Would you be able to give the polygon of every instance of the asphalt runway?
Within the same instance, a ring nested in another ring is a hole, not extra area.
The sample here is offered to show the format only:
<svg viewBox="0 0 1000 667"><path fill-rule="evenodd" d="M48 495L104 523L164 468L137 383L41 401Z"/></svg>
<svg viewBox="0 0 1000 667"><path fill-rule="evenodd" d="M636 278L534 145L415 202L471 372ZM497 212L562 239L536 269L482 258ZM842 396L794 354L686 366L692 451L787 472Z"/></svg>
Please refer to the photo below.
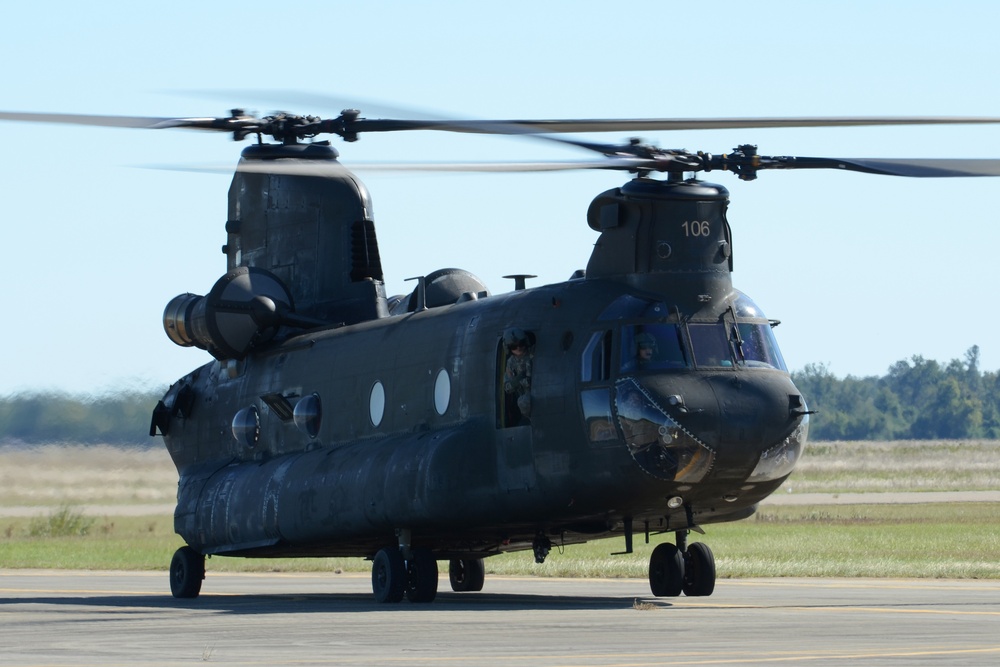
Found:
<svg viewBox="0 0 1000 667"><path fill-rule="evenodd" d="M169 595L167 573L0 570L0 666L96 665L188 665L200 663L238 665L449 665L602 666L820 664L909 665L926 664L971 665L997 664L1000 659L1000 581L798 579L720 580L713 597L653 599L644 580L585 580L488 577L483 593L452 593L444 577L435 603L376 605L371 597L369 576L357 574L208 574L201 598L179 602Z"/></svg>

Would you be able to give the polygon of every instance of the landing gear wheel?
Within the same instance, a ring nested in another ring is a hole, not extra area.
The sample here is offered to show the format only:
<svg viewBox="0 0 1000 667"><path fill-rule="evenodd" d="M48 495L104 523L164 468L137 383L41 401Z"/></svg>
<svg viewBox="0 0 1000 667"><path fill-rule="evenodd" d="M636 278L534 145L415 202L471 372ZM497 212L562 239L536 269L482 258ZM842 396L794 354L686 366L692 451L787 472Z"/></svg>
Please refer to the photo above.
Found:
<svg viewBox="0 0 1000 667"><path fill-rule="evenodd" d="M483 589L485 578L485 565L483 559L452 559L449 564L449 577L452 590L458 592L477 592Z"/></svg>
<svg viewBox="0 0 1000 667"><path fill-rule="evenodd" d="M177 550L173 556L170 566L170 584L172 595L176 598L194 598L198 596L205 576L205 557L188 545Z"/></svg>
<svg viewBox="0 0 1000 667"><path fill-rule="evenodd" d="M438 584L438 571L437 564L430 551L421 549L414 549L411 558L406 564L406 588L405 593L408 600L414 603L427 603L435 600Z"/></svg>
<svg viewBox="0 0 1000 667"><path fill-rule="evenodd" d="M714 591L716 576L716 570L714 556L710 548L703 543L697 542L689 545L684 555L683 593L688 596L710 596Z"/></svg>
<svg viewBox="0 0 1000 667"><path fill-rule="evenodd" d="M662 543L655 548L650 557L649 570L649 581L652 594L658 597L676 597L681 594L684 581L684 559L683 555L676 545L668 543Z"/></svg>
<svg viewBox="0 0 1000 667"><path fill-rule="evenodd" d="M407 569L401 552L396 548L384 548L378 551L373 561L372 574L372 585L376 603L394 603L402 600L407 586Z"/></svg>

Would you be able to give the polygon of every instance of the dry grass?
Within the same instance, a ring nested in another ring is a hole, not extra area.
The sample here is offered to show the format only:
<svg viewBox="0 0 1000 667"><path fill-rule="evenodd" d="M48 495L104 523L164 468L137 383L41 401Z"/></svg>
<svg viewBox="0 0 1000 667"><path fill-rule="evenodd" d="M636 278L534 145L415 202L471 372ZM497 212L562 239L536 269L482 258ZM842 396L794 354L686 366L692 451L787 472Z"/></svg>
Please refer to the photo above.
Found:
<svg viewBox="0 0 1000 667"><path fill-rule="evenodd" d="M131 505L172 503L176 498L177 473L165 449L161 446L146 448L123 448L108 446L53 445L26 447L0 445L0 506ZM917 491L957 491L994 490L1000 488L1000 441L833 442L808 443L801 462L785 486L793 488L796 493L821 492L827 493Z"/></svg>
<svg viewBox="0 0 1000 667"><path fill-rule="evenodd" d="M47 445L38 447L0 446L0 506L55 506L93 504L129 504L168 503L176 500L177 472L164 447L144 448L123 448L108 446Z"/></svg>
<svg viewBox="0 0 1000 667"><path fill-rule="evenodd" d="M1000 578L1000 514L996 503L907 505L766 507L752 520L711 526L709 542L716 554L720 576L886 576ZM163 569L180 543L169 516L103 516L78 531L72 523L77 505L131 505L170 504L174 499L178 476L164 448L124 449L109 447L50 446L30 448L0 447L0 506L47 506L34 517L4 518L0 524L0 567L54 567L112 569ZM868 492L928 490L975 490L1000 488L1000 442L979 442L815 443L809 446L799 469L789 483L798 492ZM544 565L536 566L528 553L505 554L488 560L488 572L556 576L646 576L648 553L655 545L637 539L633 556L617 555L624 545L619 539L554 550ZM211 560L212 570L270 571L289 570L366 570L370 565L360 559L245 560L220 558Z"/></svg>
<svg viewBox="0 0 1000 667"><path fill-rule="evenodd" d="M1000 441L981 440L977 441L930 441L856 442L837 441L809 443L799 465L785 486L802 493L815 492L837 493L845 492L964 491L997 490L1000 486Z"/></svg>

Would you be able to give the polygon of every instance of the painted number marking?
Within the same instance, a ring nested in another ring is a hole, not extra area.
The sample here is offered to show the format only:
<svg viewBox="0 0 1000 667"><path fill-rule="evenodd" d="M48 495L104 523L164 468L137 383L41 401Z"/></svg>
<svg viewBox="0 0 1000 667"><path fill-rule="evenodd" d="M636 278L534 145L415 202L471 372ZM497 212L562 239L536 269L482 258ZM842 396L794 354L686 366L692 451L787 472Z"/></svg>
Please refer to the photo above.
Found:
<svg viewBox="0 0 1000 667"><path fill-rule="evenodd" d="M685 236L690 237L706 237L711 235L710 225L708 221L684 221L682 226Z"/></svg>

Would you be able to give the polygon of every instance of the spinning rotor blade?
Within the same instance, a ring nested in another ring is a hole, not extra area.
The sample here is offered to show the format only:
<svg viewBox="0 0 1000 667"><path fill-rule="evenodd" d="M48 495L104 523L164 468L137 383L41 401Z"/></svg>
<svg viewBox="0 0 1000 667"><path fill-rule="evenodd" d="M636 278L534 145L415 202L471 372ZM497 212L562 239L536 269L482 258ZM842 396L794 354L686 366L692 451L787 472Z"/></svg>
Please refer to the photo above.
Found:
<svg viewBox="0 0 1000 667"><path fill-rule="evenodd" d="M738 146L731 154L718 155L681 153L681 157L687 160L700 162L699 168L692 171L721 169L736 173L742 180L754 180L759 170L776 169L833 169L883 175L910 177L955 177L1000 176L1000 159L940 159L910 158L892 159L870 158L828 158L758 155L754 145ZM666 151L664 157L668 161L676 156ZM677 168L654 168L661 171L677 171Z"/></svg>
<svg viewBox="0 0 1000 667"><path fill-rule="evenodd" d="M733 171L743 180L753 180L761 169L837 169L876 174L916 177L1000 176L1000 160L980 159L902 159L771 157L758 155L754 146L742 145L729 154L717 155L660 149L634 140L627 144L616 145L547 136L552 133L583 132L859 126L886 125L931 125L1000 123L1000 117L859 117L791 118L559 120L434 120L364 119L357 110L346 110L333 119L282 114L258 118L234 109L229 117L168 118L19 112L0 112L0 120L149 129L183 128L231 132L237 140L252 134L267 135L288 143L328 132L353 142L361 132L424 130L506 135L519 135L571 145L605 155L605 160L550 162L383 165L358 165L359 169L373 171L437 171L530 172L581 169L624 170L642 175L652 172L678 173L719 170ZM280 167L261 165L260 170L288 169L289 173L319 173L343 167L300 164L291 160Z"/></svg>
<svg viewBox="0 0 1000 667"><path fill-rule="evenodd" d="M0 112L0 120L151 129L184 128L232 132L239 139L254 133L266 134L279 139L310 137L325 133L337 134L349 141L355 140L360 133L423 130L502 135L531 135L560 133L769 128L917 125L983 124L1000 123L1000 118L988 117L857 117L670 119L439 120L419 119L363 119L357 110L346 110L338 118L328 119L282 114L261 118L246 115L235 109L232 116L224 118L165 118L20 112ZM557 141L607 153L613 147L579 141L549 138Z"/></svg>
<svg viewBox="0 0 1000 667"><path fill-rule="evenodd" d="M815 118L730 118L708 119L592 119L570 120L424 120L358 119L351 124L351 129L357 133L407 130L424 130L492 134L526 134L684 130L771 128L915 125L980 124L1000 123L1000 118L985 117L819 117Z"/></svg>
<svg viewBox="0 0 1000 667"><path fill-rule="evenodd" d="M115 116L68 114L59 114L20 112L0 112L0 120L63 124L152 129L162 127L168 127L172 125L164 125L175 119L163 118Z"/></svg>
<svg viewBox="0 0 1000 667"><path fill-rule="evenodd" d="M652 157L613 155L604 160L461 163L367 163L352 164L350 169L357 171L438 172L534 172L597 169L627 171L635 173L664 172L678 173L716 170L733 172L745 180L752 180L760 170L779 169L829 169L908 177L955 177L1000 176L1000 159L908 159L777 157L737 154L725 155L697 154L675 151ZM289 164L289 169L297 169Z"/></svg>
<svg viewBox="0 0 1000 667"><path fill-rule="evenodd" d="M0 120L60 124L146 129L163 129L178 128L199 129L232 132L253 132L261 124L258 119L247 116L233 116L226 118L201 117L197 118L171 118L70 114L37 113L31 112L0 112Z"/></svg>
<svg viewBox="0 0 1000 667"><path fill-rule="evenodd" d="M429 163L352 163L348 166L336 161L320 161L291 159L241 162L235 170L252 173L272 173L307 176L331 176L354 172L461 173L522 173L579 170L613 170L644 174L656 171L678 173L704 171L732 171L744 180L753 180L759 170L828 169L894 176L935 178L946 177L1000 177L1000 159L905 159L781 157L677 153L658 157L644 157L617 155L595 160ZM233 165L146 165L151 169L208 173L232 173Z"/></svg>
<svg viewBox="0 0 1000 667"><path fill-rule="evenodd" d="M779 158L789 162L771 167L762 165L758 168L795 169L839 169L866 173L910 177L959 177L1000 176L1000 159L886 159L856 158L843 159L839 158Z"/></svg>

